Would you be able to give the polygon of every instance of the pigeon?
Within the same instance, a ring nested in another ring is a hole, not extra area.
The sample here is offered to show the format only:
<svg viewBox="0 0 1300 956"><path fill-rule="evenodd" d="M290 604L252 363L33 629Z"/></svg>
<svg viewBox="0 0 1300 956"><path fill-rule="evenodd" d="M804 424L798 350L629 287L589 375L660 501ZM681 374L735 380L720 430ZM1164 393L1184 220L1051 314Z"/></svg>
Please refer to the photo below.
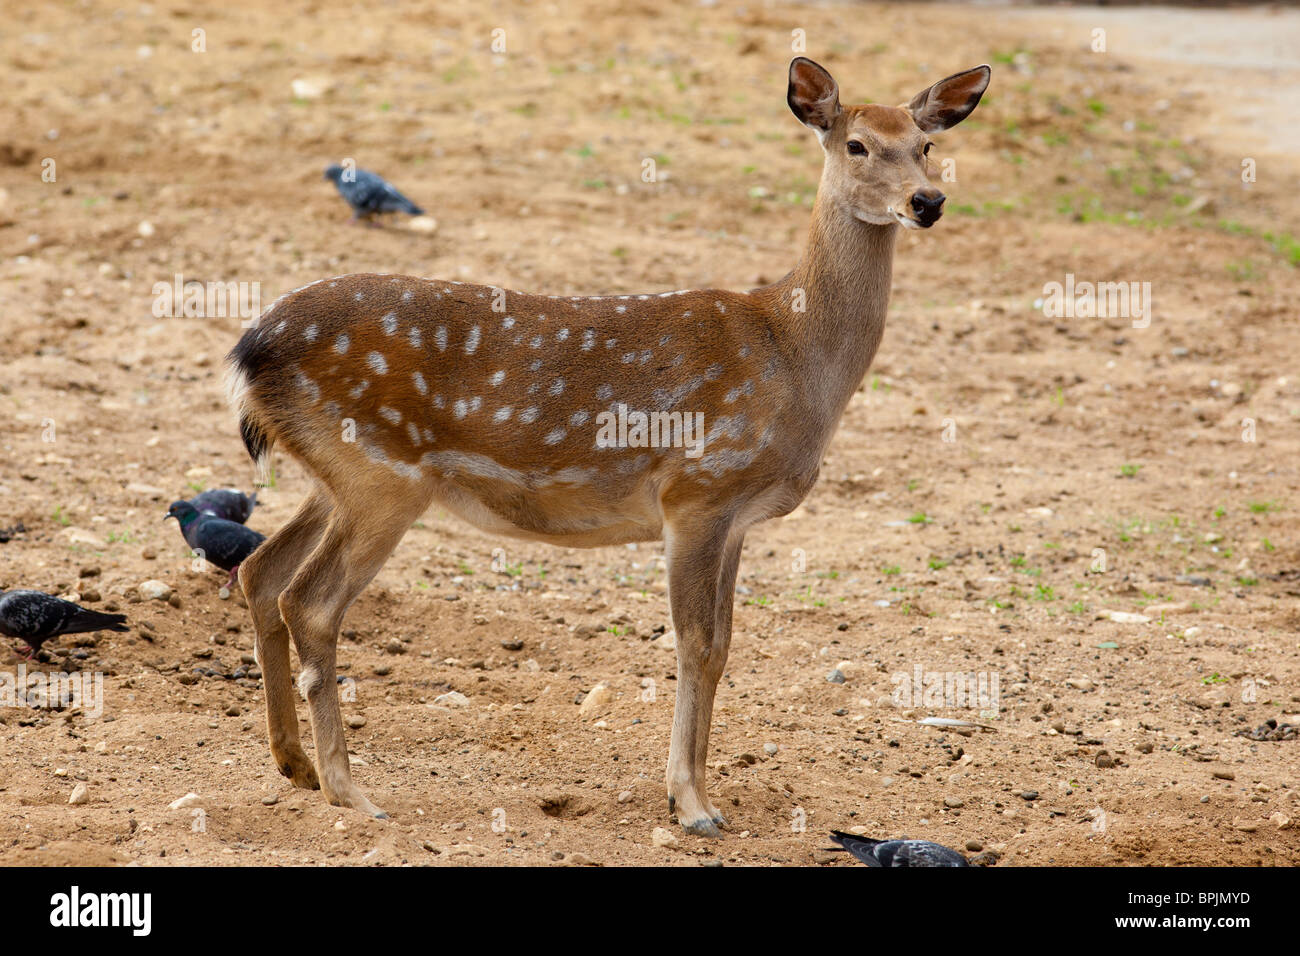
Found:
<svg viewBox="0 0 1300 956"><path fill-rule="evenodd" d="M965 867L969 865L966 859L956 851L935 843L918 840L875 840L840 831L831 831L831 839L841 845L831 850L850 852L857 859L871 867Z"/></svg>
<svg viewBox="0 0 1300 956"><path fill-rule="evenodd" d="M0 634L22 639L30 650L25 656L30 660L46 640L62 634L91 632L102 630L126 632L125 615L104 613L83 608L73 603L42 592L30 590L13 590L0 593Z"/></svg>
<svg viewBox="0 0 1300 956"><path fill-rule="evenodd" d="M399 192L389 183L377 174L361 169L346 171L340 165L331 165L325 170L324 178L333 181L340 194L353 209L353 221L365 219L377 214L395 212L404 212L414 216L423 215L423 210Z"/></svg>
<svg viewBox="0 0 1300 956"><path fill-rule="evenodd" d="M256 504L256 492L250 497L235 489L213 489L202 492L189 501L201 514L210 515L245 525Z"/></svg>
<svg viewBox="0 0 1300 956"><path fill-rule="evenodd" d="M237 522L199 512L190 501L173 501L163 519L176 518L186 542L205 560L229 572L226 588L233 587L239 566L265 539L264 535Z"/></svg>

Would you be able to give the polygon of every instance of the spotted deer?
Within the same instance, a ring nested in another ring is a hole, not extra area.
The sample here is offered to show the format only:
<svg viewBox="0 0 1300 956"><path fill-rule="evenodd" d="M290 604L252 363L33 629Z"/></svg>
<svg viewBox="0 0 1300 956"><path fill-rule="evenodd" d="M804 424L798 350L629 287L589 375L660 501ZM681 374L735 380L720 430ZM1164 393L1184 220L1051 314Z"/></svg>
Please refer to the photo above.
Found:
<svg viewBox="0 0 1300 956"><path fill-rule="evenodd" d="M757 522L788 514L808 495L839 419L881 344L897 229L926 229L938 220L945 197L927 181L928 136L957 124L975 109L991 77L986 65L938 81L901 106L840 106L838 84L822 66L800 56L789 67L787 102L797 118L816 133L826 157L806 249L795 269L777 283L745 292L702 290L594 297L533 295L438 279L364 273L323 279L281 297L228 356L230 396L248 452L265 470L274 444L282 447L314 477L313 487L292 518L243 563L239 576L251 612L266 692L269 745L276 765L297 787L322 789L328 802L383 817L352 780L336 688L336 640L343 616L416 519L434 502L482 530L565 546L593 547L663 539L677 649L676 695L666 777L669 810L689 833L716 836L725 819L706 794L705 771L714 696L728 656L737 570L745 532ZM313 767L300 742L290 671L290 638L300 658L299 690L308 703L318 760ZM680 440L702 412L703 436L693 449ZM660 443L646 443L642 423L658 415ZM628 431L614 436L610 417L623 416Z"/></svg>

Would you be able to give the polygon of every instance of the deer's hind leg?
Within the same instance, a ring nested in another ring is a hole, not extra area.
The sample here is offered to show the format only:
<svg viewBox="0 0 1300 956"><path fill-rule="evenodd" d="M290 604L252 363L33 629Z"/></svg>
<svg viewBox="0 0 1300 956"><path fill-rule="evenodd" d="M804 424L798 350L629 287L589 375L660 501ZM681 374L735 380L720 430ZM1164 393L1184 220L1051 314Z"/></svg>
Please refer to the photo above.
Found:
<svg viewBox="0 0 1300 956"><path fill-rule="evenodd" d="M364 495L338 500L321 540L279 599L280 612L297 649L301 665L299 688L309 705L321 788L330 804L353 808L377 817L387 816L366 798L352 781L337 690L336 659L338 632L345 612L383 565L412 522L422 513L432 496L408 483L394 487L376 481Z"/></svg>
<svg viewBox="0 0 1300 956"><path fill-rule="evenodd" d="M332 506L328 492L318 484L300 506L288 523L268 538L239 568L239 579L255 626L255 648L266 692L268 739L275 766L298 788L319 789L317 773L301 744L290 669L289 632L282 618L278 598L319 540L325 528Z"/></svg>

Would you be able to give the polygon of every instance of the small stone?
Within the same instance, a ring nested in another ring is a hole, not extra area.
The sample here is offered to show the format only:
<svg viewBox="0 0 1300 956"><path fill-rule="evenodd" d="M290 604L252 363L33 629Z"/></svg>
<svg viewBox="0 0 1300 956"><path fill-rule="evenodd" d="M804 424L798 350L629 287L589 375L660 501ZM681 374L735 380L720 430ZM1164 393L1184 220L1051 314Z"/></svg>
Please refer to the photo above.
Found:
<svg viewBox="0 0 1300 956"><path fill-rule="evenodd" d="M1291 825L1291 818L1280 811L1278 811L1269 816L1269 821L1279 829L1289 829Z"/></svg>
<svg viewBox="0 0 1300 956"><path fill-rule="evenodd" d="M1096 615L1097 619L1108 619L1115 623L1128 624L1144 624L1151 622L1151 617L1141 614L1120 611L1106 610L1102 610Z"/></svg>
<svg viewBox="0 0 1300 956"><path fill-rule="evenodd" d="M652 646L667 651L675 651L676 647L676 634L675 630L668 630L651 642Z"/></svg>
<svg viewBox="0 0 1300 956"><path fill-rule="evenodd" d="M437 227L437 220L433 217L425 215L412 217L407 224L409 229L413 231L425 233L432 233L436 231Z"/></svg>
<svg viewBox="0 0 1300 956"><path fill-rule="evenodd" d="M1234 818L1233 825L1234 829L1239 831L1252 833L1257 831L1259 826L1256 821L1246 821L1239 818Z"/></svg>
<svg viewBox="0 0 1300 956"><path fill-rule="evenodd" d="M1065 680L1067 685L1076 689L1087 692L1093 689L1094 685L1093 680L1086 678L1073 678Z"/></svg>
<svg viewBox="0 0 1300 956"><path fill-rule="evenodd" d="M171 587L162 581L151 579L143 582L136 587L142 599L151 600L159 600L166 601L172 593Z"/></svg>
<svg viewBox="0 0 1300 956"><path fill-rule="evenodd" d="M201 803L201 799L197 794L190 792L169 804L169 809L173 810L184 809L195 806Z"/></svg>
<svg viewBox="0 0 1300 956"><path fill-rule="evenodd" d="M656 847L673 849L678 848L680 844L676 835L663 827L656 827L651 834L651 842Z"/></svg>
<svg viewBox="0 0 1300 956"><path fill-rule="evenodd" d="M1039 796L1039 792L1034 790L1025 790L1020 793L1021 798L1027 801L1035 801Z"/></svg>
<svg viewBox="0 0 1300 956"><path fill-rule="evenodd" d="M273 806L277 804L279 800L279 796L276 794L268 794L261 799L261 803L265 806Z"/></svg>
<svg viewBox="0 0 1300 956"><path fill-rule="evenodd" d="M172 591L167 598L167 603L172 607L179 610L182 606L182 602L178 592Z"/></svg>
<svg viewBox="0 0 1300 956"><path fill-rule="evenodd" d="M1212 774L1214 778L1229 781L1235 780L1235 773L1229 770L1215 770Z"/></svg>
<svg viewBox="0 0 1300 956"><path fill-rule="evenodd" d="M350 715L345 718L345 724L352 729L361 729L366 725L367 721L365 717L360 715Z"/></svg>
<svg viewBox="0 0 1300 956"><path fill-rule="evenodd" d="M579 710L579 717L584 718L593 716L607 708L613 702L613 692L607 683L601 681L591 689L582 701Z"/></svg>
<svg viewBox="0 0 1300 956"><path fill-rule="evenodd" d="M107 752L108 748L106 741L99 741L94 748L94 752L103 754Z"/></svg>
<svg viewBox="0 0 1300 956"><path fill-rule="evenodd" d="M764 753L770 756L776 756L779 752L779 745L769 742L763 745Z"/></svg>
<svg viewBox="0 0 1300 956"><path fill-rule="evenodd" d="M1107 769L1115 766L1115 759L1105 750L1099 750L1095 759L1095 765L1101 769Z"/></svg>
<svg viewBox="0 0 1300 956"><path fill-rule="evenodd" d="M617 800L619 804L625 804L631 802L634 796L633 791L629 790L625 790L619 793Z"/></svg>
<svg viewBox="0 0 1300 956"><path fill-rule="evenodd" d="M71 805L83 805L89 802L88 786L84 783L78 783L74 788L67 802Z"/></svg>
<svg viewBox="0 0 1300 956"><path fill-rule="evenodd" d="M969 852L981 852L983 849L983 845L980 841L972 839L965 843L965 849Z"/></svg>
<svg viewBox="0 0 1300 956"><path fill-rule="evenodd" d="M241 715L241 709L236 705L230 705L224 712L227 717L237 717Z"/></svg>
<svg viewBox="0 0 1300 956"><path fill-rule="evenodd" d="M157 552L153 547L145 546L141 552L141 557L147 560L155 560L157 557Z"/></svg>
<svg viewBox="0 0 1300 956"><path fill-rule="evenodd" d="M837 668L832 670L827 674L826 679L827 682L838 684L842 684L846 682L846 676Z"/></svg>
<svg viewBox="0 0 1300 956"><path fill-rule="evenodd" d="M500 642L502 647L509 651L519 651L523 649L524 645L524 641L520 638L504 639Z"/></svg>
<svg viewBox="0 0 1300 956"><path fill-rule="evenodd" d="M944 797L943 802L944 806L950 809L957 809L964 806L964 801L958 797L950 796L948 797Z"/></svg>
<svg viewBox="0 0 1300 956"><path fill-rule="evenodd" d="M1143 741L1138 743L1136 747L1137 751L1144 754L1149 754L1153 752L1154 746L1150 741Z"/></svg>
<svg viewBox="0 0 1300 956"><path fill-rule="evenodd" d="M470 701L466 696L456 691L450 691L435 698L434 703L435 706L450 707L460 708L469 706Z"/></svg>

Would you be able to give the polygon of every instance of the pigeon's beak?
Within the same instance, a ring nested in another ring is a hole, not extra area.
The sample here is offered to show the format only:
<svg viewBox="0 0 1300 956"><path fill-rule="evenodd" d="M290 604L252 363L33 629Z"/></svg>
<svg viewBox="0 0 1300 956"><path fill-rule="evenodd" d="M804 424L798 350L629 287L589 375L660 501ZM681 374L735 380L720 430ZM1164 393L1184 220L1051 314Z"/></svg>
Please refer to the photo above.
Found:
<svg viewBox="0 0 1300 956"><path fill-rule="evenodd" d="M162 520L165 521L176 516L169 512L163 516Z"/></svg>

